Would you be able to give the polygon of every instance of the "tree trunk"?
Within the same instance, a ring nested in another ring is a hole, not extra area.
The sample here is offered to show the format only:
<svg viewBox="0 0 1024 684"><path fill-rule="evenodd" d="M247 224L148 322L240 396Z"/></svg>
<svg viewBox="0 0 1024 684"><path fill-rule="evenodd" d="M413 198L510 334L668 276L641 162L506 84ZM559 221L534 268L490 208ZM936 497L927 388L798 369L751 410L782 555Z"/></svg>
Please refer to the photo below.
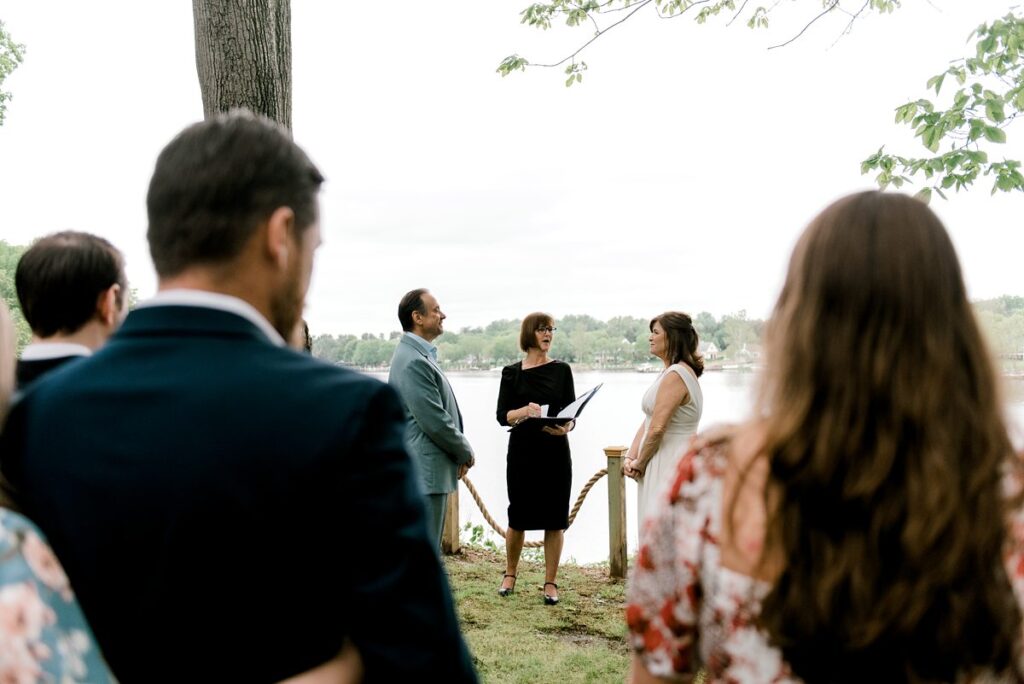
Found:
<svg viewBox="0 0 1024 684"><path fill-rule="evenodd" d="M242 106L272 119L291 129L291 65L290 0L193 0L197 67L205 118Z"/></svg>

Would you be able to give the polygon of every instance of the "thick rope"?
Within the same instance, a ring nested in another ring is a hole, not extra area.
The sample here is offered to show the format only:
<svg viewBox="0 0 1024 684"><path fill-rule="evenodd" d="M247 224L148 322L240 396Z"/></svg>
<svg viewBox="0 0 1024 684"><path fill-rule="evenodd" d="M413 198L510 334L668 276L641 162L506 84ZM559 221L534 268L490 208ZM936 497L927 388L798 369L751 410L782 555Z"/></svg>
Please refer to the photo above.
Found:
<svg viewBox="0 0 1024 684"><path fill-rule="evenodd" d="M485 519L492 528L503 540L506 536L506 531L497 523L484 504L481 497L469 478L464 476L461 481L465 484ZM601 469L595 473L583 487L568 517L568 526L572 525L587 495L592 488L601 478L607 474L607 469ZM525 541L524 548L538 548L543 546L543 541Z"/></svg>

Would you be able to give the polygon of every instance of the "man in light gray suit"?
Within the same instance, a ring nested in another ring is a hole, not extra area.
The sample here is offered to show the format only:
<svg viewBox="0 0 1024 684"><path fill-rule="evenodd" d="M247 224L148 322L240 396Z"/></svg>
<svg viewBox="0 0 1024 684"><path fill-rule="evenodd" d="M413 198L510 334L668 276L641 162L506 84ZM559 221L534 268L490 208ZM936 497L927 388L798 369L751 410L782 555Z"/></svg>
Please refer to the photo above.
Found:
<svg viewBox="0 0 1024 684"><path fill-rule="evenodd" d="M406 294L399 303L398 314L404 333L400 339L391 362L389 384L397 390L405 405L407 420L406 442L414 462L418 465L426 500L429 531L439 551L447 504L448 494L456 489L458 481L475 462L474 453L463 432L462 418L452 389L438 363L433 340L442 334L445 316L433 295L425 289L415 289Z"/></svg>

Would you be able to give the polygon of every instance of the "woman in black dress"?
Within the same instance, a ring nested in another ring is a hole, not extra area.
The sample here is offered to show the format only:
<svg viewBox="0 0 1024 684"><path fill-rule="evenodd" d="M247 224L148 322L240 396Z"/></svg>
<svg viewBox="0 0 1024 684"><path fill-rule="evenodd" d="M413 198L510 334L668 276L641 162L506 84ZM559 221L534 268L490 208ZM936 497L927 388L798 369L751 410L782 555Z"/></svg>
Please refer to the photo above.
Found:
<svg viewBox="0 0 1024 684"><path fill-rule="evenodd" d="M572 474L570 452L567 435L575 425L570 421L561 425L529 420L540 416L542 405L548 405L548 415L555 415L575 399L573 376L568 364L547 358L555 330L553 317L543 313L532 313L523 320L520 336L520 346L527 358L503 369L497 407L497 420L501 425L512 426L507 454L508 528L506 536L507 566L499 592L503 597L512 594L526 530L544 529L545 570L544 603L550 605L558 604L558 587L555 582L568 518Z"/></svg>

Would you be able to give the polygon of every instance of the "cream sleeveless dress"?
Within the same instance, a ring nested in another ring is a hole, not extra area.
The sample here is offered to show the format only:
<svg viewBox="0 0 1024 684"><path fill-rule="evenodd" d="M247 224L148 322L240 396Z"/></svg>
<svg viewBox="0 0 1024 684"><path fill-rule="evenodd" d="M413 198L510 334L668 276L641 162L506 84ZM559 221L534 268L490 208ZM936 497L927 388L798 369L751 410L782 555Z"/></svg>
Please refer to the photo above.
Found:
<svg viewBox="0 0 1024 684"><path fill-rule="evenodd" d="M642 409L645 415L644 440L647 436L654 411L657 394L661 383L669 373L677 373L686 385L689 396L686 403L676 408L669 421L658 450L647 465L644 476L638 480L638 521L641 527L646 516L652 509L655 498L661 490L668 486L674 475L677 465L686 451L690 438L697 430L703 407L702 391L695 374L689 366L679 363L665 369L645 394L642 400Z"/></svg>

